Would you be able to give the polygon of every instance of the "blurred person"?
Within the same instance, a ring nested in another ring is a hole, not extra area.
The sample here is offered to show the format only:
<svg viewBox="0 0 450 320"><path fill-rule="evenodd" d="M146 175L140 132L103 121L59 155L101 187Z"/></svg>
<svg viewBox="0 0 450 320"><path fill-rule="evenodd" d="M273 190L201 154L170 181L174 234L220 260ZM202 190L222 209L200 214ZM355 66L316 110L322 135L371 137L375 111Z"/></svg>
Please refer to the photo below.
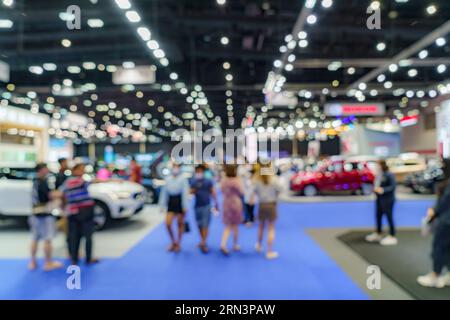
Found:
<svg viewBox="0 0 450 320"><path fill-rule="evenodd" d="M142 169L140 165L137 162L134 156L131 158L130 169L130 174L129 181L134 182L140 184L142 184Z"/></svg>
<svg viewBox="0 0 450 320"><path fill-rule="evenodd" d="M31 253L31 259L28 266L30 270L35 270L38 266L36 257L39 243L40 241L44 241L44 249L45 259L44 270L49 271L63 267L61 263L53 260L52 255L52 240L56 234L56 218L51 213L49 207L52 197L52 192L49 184L48 177L50 172L46 164L40 163L36 165L35 170L37 175L33 182L32 195L33 214L29 217L29 222L32 234Z"/></svg>
<svg viewBox="0 0 450 320"><path fill-rule="evenodd" d="M68 160L65 158L61 158L59 159L58 160L59 166L59 170L56 176L55 185L55 189L58 189L65 181L68 177L69 176L65 173L69 170Z"/></svg>
<svg viewBox="0 0 450 320"><path fill-rule="evenodd" d="M262 245L266 224L268 227L268 234L266 259L274 259L278 257L278 253L273 250L273 244L275 237L275 223L277 219L277 203L279 195L281 191L281 187L279 183L279 179L276 175L261 174L261 168L258 168L256 173L255 184L255 193L257 197L259 209L258 210L258 218L259 222L258 229L258 239L255 247L258 252L262 252ZM270 165L266 166L270 168Z"/></svg>
<svg viewBox="0 0 450 320"><path fill-rule="evenodd" d="M252 226L254 222L254 215L256 199L256 196L254 188L254 182L253 180L255 171L252 167L248 169L247 174L243 176L244 196L244 211L245 215L244 222L248 227Z"/></svg>
<svg viewBox="0 0 450 320"><path fill-rule="evenodd" d="M93 242L93 234L95 230L94 211L94 207L95 203L87 190L91 182L86 181L83 177L85 173L85 164L79 163L72 168L72 174L59 189L62 194L65 204L66 212L68 216L68 226L69 252L71 256L71 261L72 265L78 265L79 261L79 250L81 239L84 238L85 242L85 246L86 264L92 264L97 263L98 259L93 258L92 254Z"/></svg>
<svg viewBox="0 0 450 320"><path fill-rule="evenodd" d="M221 189L223 197L222 211L223 213L223 223L226 225L222 235L221 246L221 250L224 255L228 255L229 253L227 246L228 239L231 231L233 231L233 251L239 251L240 247L238 243L238 230L239 224L241 224L243 220L243 205L242 201L243 195L243 186L241 180L237 175L237 166L229 164L225 166L225 176L221 183Z"/></svg>
<svg viewBox="0 0 450 320"><path fill-rule="evenodd" d="M215 212L218 212L218 202L213 180L206 176L206 169L204 165L200 165L195 168L195 174L190 183L191 191L195 196L195 203L194 207L196 220L199 230L201 238L201 241L199 245L200 250L204 253L208 253L209 250L206 242L208 234L212 208L211 203L211 198L214 200Z"/></svg>
<svg viewBox="0 0 450 320"><path fill-rule="evenodd" d="M395 177L389 170L389 168L385 160L380 160L379 164L381 172L378 184L374 189L376 196L376 231L373 233L366 236L366 241L371 242L378 242L382 245L395 245L399 242L396 237L396 232L393 213L395 202L395 198L396 182ZM383 237L382 230L382 220L384 215L386 216L389 226L389 235Z"/></svg>
<svg viewBox="0 0 450 320"><path fill-rule="evenodd" d="M181 248L181 242L184 231L185 224L184 221L189 204L189 184L187 180L183 175L181 171L181 166L177 163L173 163L170 174L165 179L165 184L162 188L159 201L159 205L162 212L167 212L166 219L166 226L170 237L171 243L168 248L168 251L180 252ZM178 226L178 238L175 237L172 227L172 222L176 218Z"/></svg>
<svg viewBox="0 0 450 320"><path fill-rule="evenodd" d="M430 287L442 288L445 286L450 286L450 164L450 160L446 160L443 167L444 175L444 179L437 189L437 200L434 208L429 208L427 214L427 220L429 223L433 223L433 229L432 255L431 255L433 267L431 272L423 276L417 277L417 281L421 286ZM447 272L444 276L443 274L444 267L447 267Z"/></svg>

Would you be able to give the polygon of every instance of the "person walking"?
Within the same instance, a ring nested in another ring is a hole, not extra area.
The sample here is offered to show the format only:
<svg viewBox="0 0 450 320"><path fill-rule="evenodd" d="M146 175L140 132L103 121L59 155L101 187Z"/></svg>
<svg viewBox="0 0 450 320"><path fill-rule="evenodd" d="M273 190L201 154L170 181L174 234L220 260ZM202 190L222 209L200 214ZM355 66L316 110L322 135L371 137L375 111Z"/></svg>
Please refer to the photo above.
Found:
<svg viewBox="0 0 450 320"><path fill-rule="evenodd" d="M182 174L180 165L177 163L173 163L171 172L165 179L165 184L161 191L159 202L160 210L163 212L167 212L166 219L166 226L171 242L168 248L168 251L179 252L181 249L181 242L184 231L184 220L189 204L189 184L187 180ZM172 226L173 221L176 217L178 228L178 237L176 238L173 231Z"/></svg>
<svg viewBox="0 0 450 320"><path fill-rule="evenodd" d="M371 242L378 242L382 245L388 246L391 245L395 245L399 242L396 237L396 232L393 211L395 203L395 199L396 181L394 176L390 171L385 160L380 160L379 165L381 170L379 182L379 186L374 187L374 191L376 195L376 231L366 236L366 241ZM387 217L389 228L389 235L383 237L382 230L382 219L384 215Z"/></svg>
<svg viewBox="0 0 450 320"><path fill-rule="evenodd" d="M201 239L199 246L200 250L204 253L208 253L209 250L206 242L208 234L212 208L211 203L211 198L214 200L215 212L218 212L218 204L216 192L214 186L213 180L205 176L206 167L203 164L196 167L194 176L190 183L191 191L195 196L195 202L194 207L196 220L198 227Z"/></svg>
<svg viewBox="0 0 450 320"><path fill-rule="evenodd" d="M84 164L78 163L72 169L72 176L68 178L60 188L65 204L66 212L68 216L68 228L69 250L72 265L79 265L79 250L81 239L85 238L85 246L86 264L92 264L97 263L98 259L93 258L92 252L93 246L93 234L95 230L94 211L94 207L95 203L88 191L90 183L84 180L85 168Z"/></svg>
<svg viewBox="0 0 450 320"><path fill-rule="evenodd" d="M244 209L245 216L244 223L249 227L253 226L254 220L254 215L256 199L256 196L254 188L254 176L255 170L251 167L246 169L249 171L244 176L243 180L244 188L244 201L245 211Z"/></svg>
<svg viewBox="0 0 450 320"><path fill-rule="evenodd" d="M260 168L257 173L254 186L255 193L258 200L259 209L258 210L258 218L259 222L258 229L258 235L257 242L255 247L258 252L262 252L262 244L265 230L267 225L268 232L267 237L267 248L266 259L274 259L278 257L278 253L273 250L273 243L275 239L275 223L277 219L277 203L281 188L278 177L274 175L262 174Z"/></svg>
<svg viewBox="0 0 450 320"><path fill-rule="evenodd" d="M450 160L446 160L444 163L444 174L445 178L438 188L438 197L434 208L429 208L427 214L427 221L434 224L434 233L432 245L432 272L417 278L417 282L422 286L429 287L443 288L445 286L450 286L450 164ZM444 267L447 267L447 273L443 274Z"/></svg>
<svg viewBox="0 0 450 320"><path fill-rule="evenodd" d="M131 158L130 167L130 174L129 181L136 182L134 183L142 184L142 169L140 165L137 162L134 156Z"/></svg>
<svg viewBox="0 0 450 320"><path fill-rule="evenodd" d="M68 160L65 158L61 158L59 159L58 160L59 166L59 170L56 176L55 185L55 189L58 189L65 181L68 177L67 171L69 171L69 169Z"/></svg>
<svg viewBox="0 0 450 320"><path fill-rule="evenodd" d="M44 241L44 247L45 259L44 270L49 271L61 268L62 264L58 261L54 261L52 257L52 240L56 234L56 220L50 211L49 204L51 202L52 194L48 179L48 177L50 172L45 163L40 163L35 166L36 175L37 175L33 182L32 195L32 200L33 212L29 219L32 234L31 253L31 259L28 266L30 270L35 270L38 266L36 255L37 255L38 246L40 241Z"/></svg>
<svg viewBox="0 0 450 320"><path fill-rule="evenodd" d="M230 255L227 246L228 239L232 230L233 232L233 251L239 251L240 247L238 243L238 230L239 224L241 224L243 220L243 205L242 201L243 193L243 188L241 180L237 176L237 166L229 164L225 166L225 176L221 183L221 189L223 197L222 214L223 212L223 223L226 225L222 235L221 246L221 252L225 255Z"/></svg>

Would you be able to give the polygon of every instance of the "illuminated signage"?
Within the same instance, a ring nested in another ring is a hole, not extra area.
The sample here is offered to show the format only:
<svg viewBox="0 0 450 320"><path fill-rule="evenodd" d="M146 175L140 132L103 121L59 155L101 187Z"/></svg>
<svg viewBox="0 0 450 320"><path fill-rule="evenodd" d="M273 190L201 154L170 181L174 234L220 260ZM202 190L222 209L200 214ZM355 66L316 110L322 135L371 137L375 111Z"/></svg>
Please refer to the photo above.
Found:
<svg viewBox="0 0 450 320"><path fill-rule="evenodd" d="M136 67L129 69L118 67L116 72L113 73L112 80L114 84L118 85L135 84L133 85L146 84L151 84L155 83L155 73L154 69L150 66L136 66Z"/></svg>
<svg viewBox="0 0 450 320"><path fill-rule="evenodd" d="M414 115L412 116L406 116L401 119L400 120L400 126L403 127L412 126L417 124L419 119L419 117L418 115Z"/></svg>
<svg viewBox="0 0 450 320"><path fill-rule="evenodd" d="M325 114L328 116L348 116L352 115L357 116L381 116L385 114L386 109L384 104L380 103L329 103L325 105Z"/></svg>

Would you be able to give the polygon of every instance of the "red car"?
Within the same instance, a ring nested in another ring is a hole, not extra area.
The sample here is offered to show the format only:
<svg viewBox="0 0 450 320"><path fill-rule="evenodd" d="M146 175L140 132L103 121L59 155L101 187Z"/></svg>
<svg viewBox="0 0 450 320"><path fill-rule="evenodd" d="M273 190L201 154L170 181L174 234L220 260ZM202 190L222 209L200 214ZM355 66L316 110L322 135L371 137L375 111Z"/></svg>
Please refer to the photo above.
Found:
<svg viewBox="0 0 450 320"><path fill-rule="evenodd" d="M373 184L375 179L374 175L365 162L350 162L341 160L343 161L334 161L321 166L313 172L301 172L296 174L291 178L290 185L291 190L297 193L307 196L314 196L322 192L333 191L359 191L365 195L371 194L373 190Z"/></svg>

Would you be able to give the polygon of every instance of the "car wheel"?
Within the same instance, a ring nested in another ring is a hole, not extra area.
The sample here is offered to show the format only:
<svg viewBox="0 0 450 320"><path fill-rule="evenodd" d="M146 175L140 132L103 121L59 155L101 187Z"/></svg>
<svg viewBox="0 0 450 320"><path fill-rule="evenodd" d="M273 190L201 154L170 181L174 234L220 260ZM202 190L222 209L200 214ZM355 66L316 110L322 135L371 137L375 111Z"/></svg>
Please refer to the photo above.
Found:
<svg viewBox="0 0 450 320"><path fill-rule="evenodd" d="M149 188L145 187L144 190L144 195L143 193L144 198L144 202L147 204L151 204L155 203L155 191L151 188Z"/></svg>
<svg viewBox="0 0 450 320"><path fill-rule="evenodd" d="M374 192L373 191L374 188L372 184L365 183L361 185L361 191L363 195L370 195Z"/></svg>
<svg viewBox="0 0 450 320"><path fill-rule="evenodd" d="M96 230L100 230L104 229L109 222L110 220L110 212L108 207L105 203L98 201L95 202L94 211L94 219L96 226Z"/></svg>
<svg viewBox="0 0 450 320"><path fill-rule="evenodd" d="M312 197L317 195L318 193L318 192L317 188L313 185L308 185L304 188L303 193L304 195L308 197Z"/></svg>

